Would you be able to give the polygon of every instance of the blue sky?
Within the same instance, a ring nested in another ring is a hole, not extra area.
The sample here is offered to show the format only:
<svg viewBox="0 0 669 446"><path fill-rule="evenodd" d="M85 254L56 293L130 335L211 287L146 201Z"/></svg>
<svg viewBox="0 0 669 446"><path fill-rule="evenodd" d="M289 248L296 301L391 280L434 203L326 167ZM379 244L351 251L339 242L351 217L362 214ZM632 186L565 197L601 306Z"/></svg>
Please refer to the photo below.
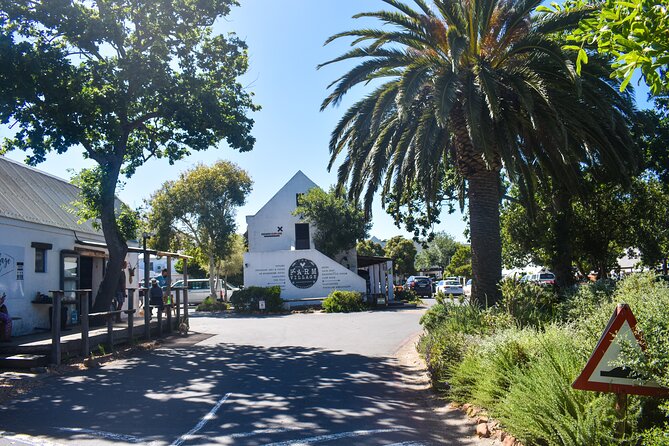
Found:
<svg viewBox="0 0 669 446"><path fill-rule="evenodd" d="M230 160L247 170L254 181L254 187L245 206L238 210L239 233L245 230L245 216L255 214L297 170L301 170L324 189L336 181L336 168L329 174L326 169L329 160L328 145L330 132L347 106L365 94L365 88L353 90L339 108L319 112L319 106L326 93L326 86L344 72L346 65L336 64L317 71L316 65L341 54L349 47L345 40L324 47L323 43L330 35L355 27L375 23L350 19L357 12L382 9L385 4L378 0L240 0L241 6L234 9L231 15L217 25L218 31L235 31L249 45L250 69L241 82L255 94L255 101L263 110L253 114L255 122L253 133L257 141L253 152L239 153L223 145L204 152L197 152L172 166L163 160L151 160L138 170L118 194L126 203L136 207L165 181L176 178L178 174L198 162L212 163L220 159ZM51 155L39 168L60 177L71 178L70 169L80 169L88 164L76 148L63 155ZM409 235L395 226L393 220L382 209L377 199L374 210L372 235L384 239L399 234ZM457 239L464 242L464 224L461 213L447 215L445 211L441 223L434 229L447 231ZM9 152L8 157L20 160L24 158L23 152ZM0 127L0 135L9 133L7 129Z"/></svg>

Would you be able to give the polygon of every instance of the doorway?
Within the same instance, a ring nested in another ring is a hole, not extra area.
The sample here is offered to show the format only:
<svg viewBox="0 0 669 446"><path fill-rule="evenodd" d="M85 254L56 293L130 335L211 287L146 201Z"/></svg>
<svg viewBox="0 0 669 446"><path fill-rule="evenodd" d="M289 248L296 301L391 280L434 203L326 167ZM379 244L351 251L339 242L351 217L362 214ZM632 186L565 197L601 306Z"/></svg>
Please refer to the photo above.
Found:
<svg viewBox="0 0 669 446"><path fill-rule="evenodd" d="M295 226L295 250L306 250L310 249L310 244L309 223L296 223Z"/></svg>

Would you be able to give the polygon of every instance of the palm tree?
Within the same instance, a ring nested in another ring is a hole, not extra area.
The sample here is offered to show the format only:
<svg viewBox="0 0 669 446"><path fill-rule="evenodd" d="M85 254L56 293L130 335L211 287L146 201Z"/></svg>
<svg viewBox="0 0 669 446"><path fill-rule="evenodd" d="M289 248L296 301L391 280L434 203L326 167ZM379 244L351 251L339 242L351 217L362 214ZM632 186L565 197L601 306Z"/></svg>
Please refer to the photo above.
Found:
<svg viewBox="0 0 669 446"><path fill-rule="evenodd" d="M606 61L590 60L579 77L571 62L576 55L563 49L560 35L576 25L589 11L535 13L540 0L415 0L414 8L398 0L382 0L394 10L362 13L353 17L375 17L386 24L382 29L360 29L333 35L326 43L344 37L354 37L351 51L318 67L345 60L359 60L357 65L330 85L332 91L322 104L322 109L337 104L354 85L371 83L376 89L349 108L331 134L329 170L344 152L345 156L337 174L340 187L347 186L350 200L362 199L369 215L373 198L380 187L383 195L407 202L417 196L431 208L439 198L447 168L454 168L467 187L473 274L473 296L480 303L493 304L500 298L497 283L501 274L501 247L499 213L501 172L530 195L538 178L555 178L575 193L579 180L580 162L603 164L625 175L633 169L631 142L627 128L631 109L629 98L618 93L615 83L608 78Z"/></svg>

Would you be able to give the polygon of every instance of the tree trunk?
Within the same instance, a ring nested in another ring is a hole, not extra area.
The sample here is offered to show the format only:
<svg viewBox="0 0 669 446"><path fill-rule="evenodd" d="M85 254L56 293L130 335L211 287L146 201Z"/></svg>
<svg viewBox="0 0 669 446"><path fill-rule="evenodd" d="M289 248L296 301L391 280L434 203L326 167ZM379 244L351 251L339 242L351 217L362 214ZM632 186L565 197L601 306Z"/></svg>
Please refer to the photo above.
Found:
<svg viewBox="0 0 669 446"><path fill-rule="evenodd" d="M562 188L558 187L554 201L555 217L553 221L554 245L553 250L554 254L551 267L556 277L556 286L560 289L564 289L573 286L575 282L572 266L573 262L573 257L571 233L572 218L571 199L571 195Z"/></svg>
<svg viewBox="0 0 669 446"><path fill-rule="evenodd" d="M215 299L216 297L215 295L216 291L215 283L217 279L216 274L216 268L215 259L213 254L208 254L209 264L209 275L210 295Z"/></svg>
<svg viewBox="0 0 669 446"><path fill-rule="evenodd" d="M127 243L118 228L115 211L115 191L122 162L118 162L111 162L100 166L102 174L101 185L101 225L109 254L109 258L103 280L98 291L92 312L100 312L109 311L112 300L118 286L122 265L127 253Z"/></svg>
<svg viewBox="0 0 669 446"><path fill-rule="evenodd" d="M474 279L472 283L472 300L482 306L488 307L493 305L501 299L501 295L498 285L501 275L502 264L500 226L500 212L499 208L500 194L499 173L495 170L484 170L468 178L468 190L472 259L472 271Z"/></svg>

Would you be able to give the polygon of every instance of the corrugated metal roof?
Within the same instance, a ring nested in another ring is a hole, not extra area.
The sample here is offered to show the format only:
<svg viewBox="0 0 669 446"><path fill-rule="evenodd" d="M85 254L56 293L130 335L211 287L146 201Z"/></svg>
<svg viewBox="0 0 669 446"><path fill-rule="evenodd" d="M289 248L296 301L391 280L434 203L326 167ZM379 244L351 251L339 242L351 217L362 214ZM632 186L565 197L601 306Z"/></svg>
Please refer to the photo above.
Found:
<svg viewBox="0 0 669 446"><path fill-rule="evenodd" d="M79 224L77 215L72 211L74 202L79 198L79 189L65 180L56 177L0 155L0 215L7 218L30 222L92 234L101 234L101 231L96 230L89 221Z"/></svg>

